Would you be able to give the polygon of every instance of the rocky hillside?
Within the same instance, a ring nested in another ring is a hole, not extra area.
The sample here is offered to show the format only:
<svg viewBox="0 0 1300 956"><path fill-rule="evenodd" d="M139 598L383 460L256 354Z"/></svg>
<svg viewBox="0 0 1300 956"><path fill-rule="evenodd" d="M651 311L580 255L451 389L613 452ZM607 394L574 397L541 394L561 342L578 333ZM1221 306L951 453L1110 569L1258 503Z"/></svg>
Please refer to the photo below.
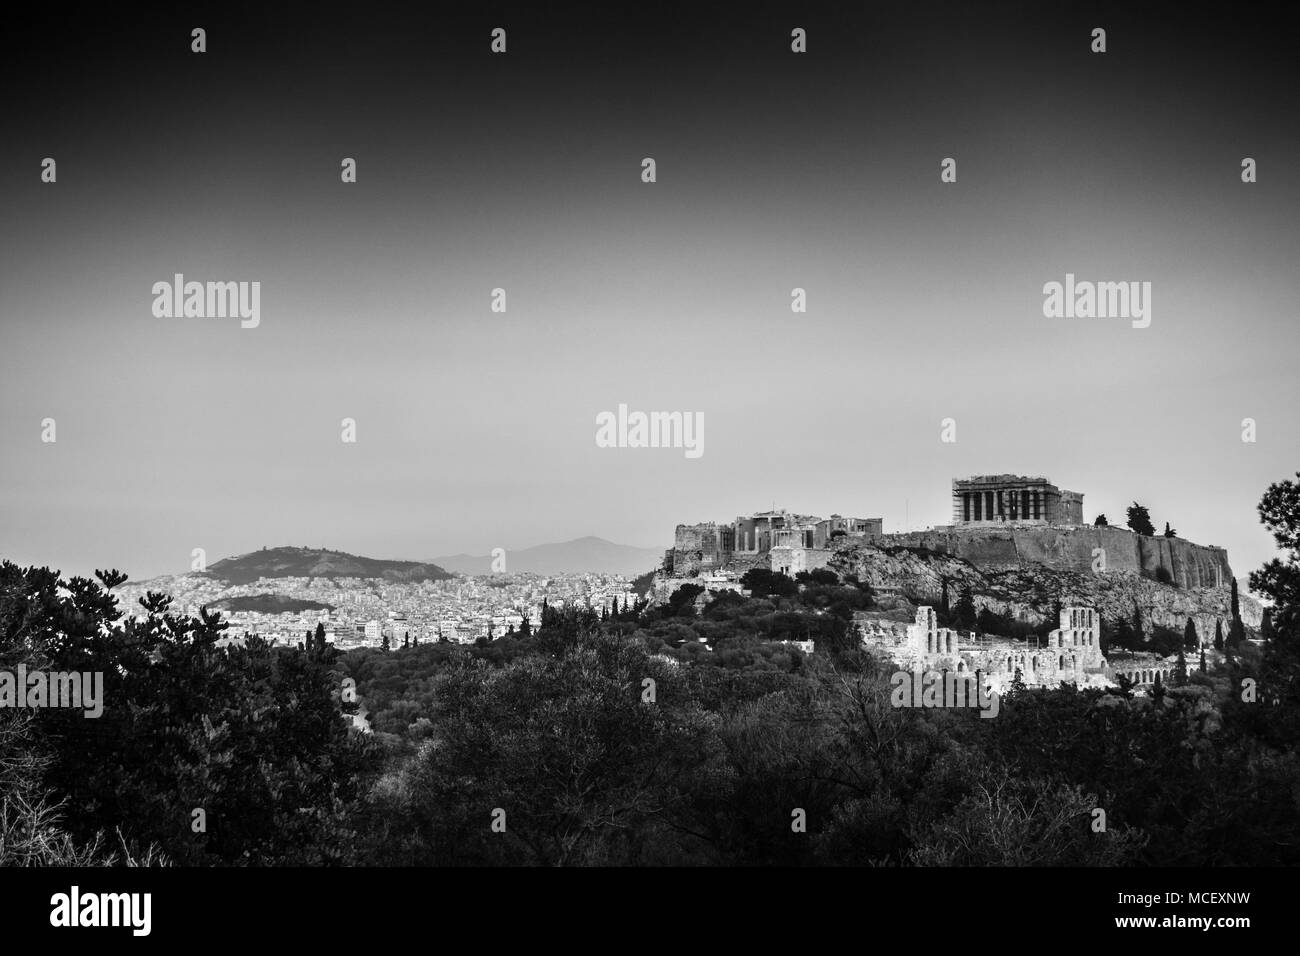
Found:
<svg viewBox="0 0 1300 956"><path fill-rule="evenodd" d="M881 547L904 546L945 553L965 560L980 569L1010 569L1033 563L1052 568L1088 573L1101 557L1108 572L1133 572L1154 579L1163 574L1173 584L1186 589L1228 586L1233 575L1223 548L1198 544L1181 538L1139 535L1125 528L1110 526L1016 527L950 530L936 529L905 534L884 535L874 543Z"/></svg>
<svg viewBox="0 0 1300 956"><path fill-rule="evenodd" d="M851 573L876 587L900 588L906 594L939 603L943 578L949 581L950 601L955 601L962 586L970 585L978 608L986 608L1035 625L1051 614L1056 601L1098 608L1105 622L1132 621L1135 608L1139 610L1145 631L1157 625L1181 630L1190 616L1202 636L1213 637L1216 621L1221 621L1226 635L1230 618L1230 591L1226 581L1223 588L1191 589L1158 583L1133 570L1113 570L1098 574L1050 567L1032 563L1010 568L978 568L962 558L922 548L859 546L842 550L832 558L829 568L841 574ZM1244 592L1239 599L1241 617L1248 630L1259 630L1262 607Z"/></svg>

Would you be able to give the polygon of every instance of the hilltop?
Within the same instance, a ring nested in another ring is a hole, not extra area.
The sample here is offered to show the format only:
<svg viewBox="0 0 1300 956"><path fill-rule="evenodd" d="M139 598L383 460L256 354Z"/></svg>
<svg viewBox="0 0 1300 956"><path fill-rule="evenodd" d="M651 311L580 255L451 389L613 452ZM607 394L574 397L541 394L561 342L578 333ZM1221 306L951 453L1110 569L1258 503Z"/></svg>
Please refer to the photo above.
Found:
<svg viewBox="0 0 1300 956"><path fill-rule="evenodd" d="M368 558L326 549L279 547L261 550L215 562L208 567L206 574L232 585L252 583L260 578L301 577L354 578L380 578L396 582L442 581L454 576L439 565L428 563Z"/></svg>

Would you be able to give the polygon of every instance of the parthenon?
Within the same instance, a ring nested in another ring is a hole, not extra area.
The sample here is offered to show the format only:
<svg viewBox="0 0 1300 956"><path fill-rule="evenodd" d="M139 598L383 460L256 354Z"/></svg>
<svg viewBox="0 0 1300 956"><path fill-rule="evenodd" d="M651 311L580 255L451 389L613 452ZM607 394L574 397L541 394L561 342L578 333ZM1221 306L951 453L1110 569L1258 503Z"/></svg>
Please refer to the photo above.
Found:
<svg viewBox="0 0 1300 956"><path fill-rule="evenodd" d="M1010 523L1040 525L1082 525L1082 493L1062 490L1051 484L1044 476L1022 476L1003 474L977 476L953 480L953 526L984 526Z"/></svg>

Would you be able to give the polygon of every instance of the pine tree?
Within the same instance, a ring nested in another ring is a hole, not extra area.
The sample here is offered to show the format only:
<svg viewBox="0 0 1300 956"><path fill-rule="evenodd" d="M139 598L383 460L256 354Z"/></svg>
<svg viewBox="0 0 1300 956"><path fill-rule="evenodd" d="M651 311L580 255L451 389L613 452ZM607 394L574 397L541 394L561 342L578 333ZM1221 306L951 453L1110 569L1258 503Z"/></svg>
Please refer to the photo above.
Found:
<svg viewBox="0 0 1300 956"><path fill-rule="evenodd" d="M1126 511L1128 528L1136 533L1151 536L1155 536L1155 530L1151 522L1148 509L1135 501Z"/></svg>

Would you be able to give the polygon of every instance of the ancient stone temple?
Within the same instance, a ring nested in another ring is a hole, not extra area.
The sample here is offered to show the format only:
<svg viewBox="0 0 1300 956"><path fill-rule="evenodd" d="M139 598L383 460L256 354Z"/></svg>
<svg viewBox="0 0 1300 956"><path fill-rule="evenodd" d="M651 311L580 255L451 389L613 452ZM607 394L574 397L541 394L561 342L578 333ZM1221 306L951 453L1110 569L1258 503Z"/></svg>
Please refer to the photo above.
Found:
<svg viewBox="0 0 1300 956"><path fill-rule="evenodd" d="M953 526L987 526L1007 524L1062 526L1083 524L1082 493L1060 490L1045 477L1002 474L977 476L953 480Z"/></svg>
<svg viewBox="0 0 1300 956"><path fill-rule="evenodd" d="M906 626L906 637L900 644L863 634L863 645L891 657L902 667L979 674L983 685L999 693L1006 692L1018 673L1026 687L1054 687L1064 682L1081 686L1109 686L1108 664L1100 649L1101 618L1096 609L1087 607L1063 607L1059 616L1059 627L1051 631L1043 648L1026 641L991 636L983 638L939 626L936 612L931 606L919 606L914 623Z"/></svg>

